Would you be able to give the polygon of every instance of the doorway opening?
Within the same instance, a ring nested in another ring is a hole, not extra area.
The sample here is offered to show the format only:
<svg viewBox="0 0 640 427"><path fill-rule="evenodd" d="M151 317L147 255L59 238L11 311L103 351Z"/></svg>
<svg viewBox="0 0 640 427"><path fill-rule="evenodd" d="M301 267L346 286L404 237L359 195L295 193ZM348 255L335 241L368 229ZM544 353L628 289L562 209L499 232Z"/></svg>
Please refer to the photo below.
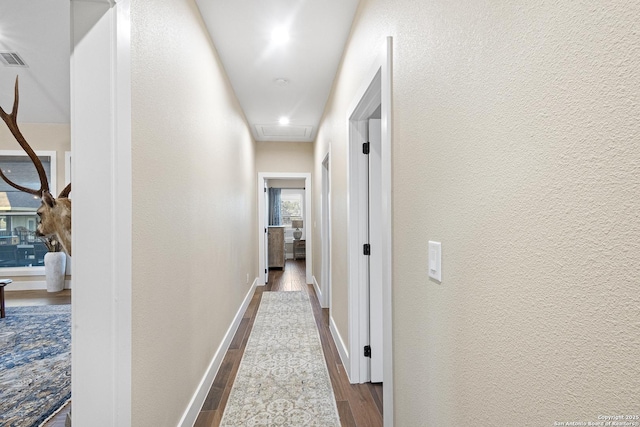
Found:
<svg viewBox="0 0 640 427"><path fill-rule="evenodd" d="M259 198L258 208L259 214L258 222L259 234L259 285L266 285L269 281L270 269L284 269L287 259L296 260L305 259L305 279L307 284L312 282L311 239L311 173L258 173ZM278 212L274 212L269 206L277 206ZM273 203L275 198L279 199L277 203Z"/></svg>
<svg viewBox="0 0 640 427"><path fill-rule="evenodd" d="M380 54L365 77L353 100L347 116L349 142L348 181L348 294L349 342L347 370L351 383L380 382L384 384L383 402L384 425L393 426L392 315L392 293L391 270L392 251L391 226L391 57L392 39L388 37Z"/></svg>

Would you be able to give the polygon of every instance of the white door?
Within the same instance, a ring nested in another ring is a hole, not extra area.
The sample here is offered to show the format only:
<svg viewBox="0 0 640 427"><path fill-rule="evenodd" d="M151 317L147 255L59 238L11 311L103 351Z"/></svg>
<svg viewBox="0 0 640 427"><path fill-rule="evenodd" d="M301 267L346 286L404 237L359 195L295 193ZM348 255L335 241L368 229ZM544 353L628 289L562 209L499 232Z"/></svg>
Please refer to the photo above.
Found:
<svg viewBox="0 0 640 427"><path fill-rule="evenodd" d="M382 215L381 150L381 119L369 119L369 192L369 242L370 246L369 269L369 311L370 323L369 327L371 354L371 383L378 383L383 381L383 304L382 297L383 293L382 278Z"/></svg>

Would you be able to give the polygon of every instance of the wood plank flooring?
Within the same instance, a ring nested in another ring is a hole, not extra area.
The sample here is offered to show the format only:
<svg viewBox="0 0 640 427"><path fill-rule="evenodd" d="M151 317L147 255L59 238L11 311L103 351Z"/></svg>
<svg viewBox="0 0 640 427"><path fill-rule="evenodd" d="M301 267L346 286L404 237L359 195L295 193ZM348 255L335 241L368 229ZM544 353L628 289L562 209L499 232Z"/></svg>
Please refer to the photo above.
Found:
<svg viewBox="0 0 640 427"><path fill-rule="evenodd" d="M66 289L59 292L50 293L45 290L36 290L14 291L7 288L5 290L6 307L15 306L26 306L49 305L71 304L71 289Z"/></svg>
<svg viewBox="0 0 640 427"><path fill-rule="evenodd" d="M5 293L6 307L19 306L50 305L71 304L71 290L67 289L62 291L54 293L50 293L45 290L14 291L8 290ZM71 410L71 402L69 402L56 416L43 425L46 427L65 427L66 414Z"/></svg>
<svg viewBox="0 0 640 427"><path fill-rule="evenodd" d="M309 294L336 400L338 410L343 427L375 427L382 426L382 402L383 388L381 384L350 384L329 330L329 311L320 307L314 288L305 283L305 260L288 260L284 270L274 270L270 272L270 283L264 287L258 287L246 311L219 370L194 427L218 427L238 369L241 358L254 322L263 291L291 291L306 290ZM71 304L71 290L66 290L59 293L52 294L45 291L6 291L6 306L57 304ZM47 423L44 427L64 427L64 422L72 404L68 404L58 415Z"/></svg>
<svg viewBox="0 0 640 427"><path fill-rule="evenodd" d="M288 260L284 270L272 270L269 274L269 284L264 287L258 287L229 348L203 406L194 427L218 427L250 333L263 292L268 291L307 291L310 297L314 314L334 391L338 410L343 427L373 427L382 426L382 396L383 388L381 384L350 384L329 330L329 311L320 307L314 288L305 283L305 261L296 261Z"/></svg>

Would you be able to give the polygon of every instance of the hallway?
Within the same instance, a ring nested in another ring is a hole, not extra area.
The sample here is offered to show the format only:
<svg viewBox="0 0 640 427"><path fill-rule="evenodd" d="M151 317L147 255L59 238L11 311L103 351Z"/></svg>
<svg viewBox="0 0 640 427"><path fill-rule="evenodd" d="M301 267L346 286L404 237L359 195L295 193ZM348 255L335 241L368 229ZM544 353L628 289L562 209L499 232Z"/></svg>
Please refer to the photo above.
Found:
<svg viewBox="0 0 640 427"><path fill-rule="evenodd" d="M270 271L269 285L257 288L250 304L246 311L214 381L196 422L194 427L218 427L241 360L244 349L248 340L263 292L276 291L295 291L306 290L309 294L333 387L342 426L357 427L371 427L382 426L382 384L350 384L330 334L328 321L329 313L328 309L321 309L313 286L305 284L305 261L286 260L285 270Z"/></svg>

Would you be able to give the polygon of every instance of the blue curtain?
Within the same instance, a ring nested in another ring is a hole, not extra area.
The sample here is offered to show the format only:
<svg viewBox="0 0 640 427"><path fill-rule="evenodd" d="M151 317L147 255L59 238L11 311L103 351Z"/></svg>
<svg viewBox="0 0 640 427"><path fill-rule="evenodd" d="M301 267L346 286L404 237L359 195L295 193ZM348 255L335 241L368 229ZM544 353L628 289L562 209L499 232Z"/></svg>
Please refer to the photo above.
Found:
<svg viewBox="0 0 640 427"><path fill-rule="evenodd" d="M269 225L281 225L281 188L269 188Z"/></svg>

